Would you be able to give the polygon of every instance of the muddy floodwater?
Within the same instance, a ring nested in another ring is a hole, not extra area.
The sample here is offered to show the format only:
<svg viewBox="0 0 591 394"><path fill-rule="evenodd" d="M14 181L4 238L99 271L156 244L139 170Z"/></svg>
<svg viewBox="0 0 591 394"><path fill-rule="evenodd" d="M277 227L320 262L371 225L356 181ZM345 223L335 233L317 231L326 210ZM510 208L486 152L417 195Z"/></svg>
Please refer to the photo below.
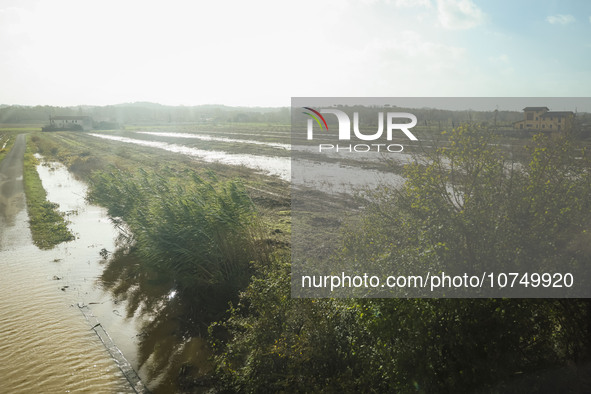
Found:
<svg viewBox="0 0 591 394"><path fill-rule="evenodd" d="M60 170L40 166L40 173L50 201L60 202L60 211L69 212L70 227L76 235L77 239L48 251L39 250L32 242L22 190L22 154L24 150L24 137L19 136L12 151L0 165L1 181L4 186L10 183L10 193L4 188L2 211L0 219L0 393L133 392L129 383L77 306L92 294L96 277L101 268L98 261L101 248L112 248L114 240L112 228L103 209L85 204L83 185L71 178L64 169Z"/></svg>
<svg viewBox="0 0 591 394"><path fill-rule="evenodd" d="M250 154L240 154L223 151L199 149L180 144L176 144L155 140L143 140L112 135L90 133L89 135L108 140L160 149L193 157L204 162L216 162L228 165L243 166L265 174L278 177L283 180L290 181L295 185L319 189L328 193L353 193L359 190L369 188L373 189L379 185L386 183L393 185L402 185L404 181L402 177L396 174L365 169L334 163L301 159L292 160L288 157L281 157ZM215 137L187 133L141 132L141 134L157 137L169 137L221 141L229 143L239 143L244 140ZM249 141L250 144L273 145L277 148L284 149L290 145L284 144L272 144L256 141ZM294 173L292 169L297 169Z"/></svg>

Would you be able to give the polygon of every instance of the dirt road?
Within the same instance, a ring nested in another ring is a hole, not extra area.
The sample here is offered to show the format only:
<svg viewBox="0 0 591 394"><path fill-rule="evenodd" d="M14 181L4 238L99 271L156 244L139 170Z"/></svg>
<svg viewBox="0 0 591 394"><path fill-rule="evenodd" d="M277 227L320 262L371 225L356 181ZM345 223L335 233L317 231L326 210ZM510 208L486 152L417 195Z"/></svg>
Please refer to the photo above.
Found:
<svg viewBox="0 0 591 394"><path fill-rule="evenodd" d="M13 224L16 214L24 207L23 186L23 161L25 149L25 134L18 135L11 151L7 154L2 162L0 162L0 227Z"/></svg>

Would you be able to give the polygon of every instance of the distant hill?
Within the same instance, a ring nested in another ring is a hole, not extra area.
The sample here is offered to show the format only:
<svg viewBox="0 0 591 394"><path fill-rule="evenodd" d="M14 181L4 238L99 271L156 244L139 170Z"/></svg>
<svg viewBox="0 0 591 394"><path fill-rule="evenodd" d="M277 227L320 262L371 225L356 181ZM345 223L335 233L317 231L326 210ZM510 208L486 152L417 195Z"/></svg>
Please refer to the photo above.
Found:
<svg viewBox="0 0 591 394"><path fill-rule="evenodd" d="M48 122L50 116L90 116L96 121L115 122L121 124L188 123L203 122L265 122L290 124L289 108L255 107L231 107L223 105L175 106L168 106L156 103L146 102L134 102L103 106L92 106L84 105L68 107L4 105L0 105L0 123L9 123L13 124L24 123L33 123L44 124Z"/></svg>
<svg viewBox="0 0 591 394"><path fill-rule="evenodd" d="M265 113L270 112L275 112L281 108L275 107L248 107L242 106L234 107L221 104L207 104L192 106L183 106L185 105L173 106L150 102L134 102L132 103L123 103L112 105L115 107L129 107L138 108L161 109L185 108L189 108L197 110L222 110L227 111L260 112Z"/></svg>
<svg viewBox="0 0 591 394"><path fill-rule="evenodd" d="M92 106L84 105L68 107L42 106L0 105L0 123L20 124L48 124L50 116L90 116L96 122L105 122L122 125L198 123L217 123L236 122L245 123L249 122L290 124L290 108L284 107L279 108L267 107L234 107L218 104L211 104L192 106L171 106L149 102L134 102L102 106ZM455 111L430 108L396 108L397 111L412 113L424 121L418 125L426 125L427 119L430 124L441 123L441 127L454 127L462 122L471 121L493 123L510 126L513 122L523 120L523 111L477 111L469 110ZM378 121L372 108L353 106L346 108L351 111L358 111L364 124L372 125ZM590 123L588 114L578 112L577 117L582 123Z"/></svg>

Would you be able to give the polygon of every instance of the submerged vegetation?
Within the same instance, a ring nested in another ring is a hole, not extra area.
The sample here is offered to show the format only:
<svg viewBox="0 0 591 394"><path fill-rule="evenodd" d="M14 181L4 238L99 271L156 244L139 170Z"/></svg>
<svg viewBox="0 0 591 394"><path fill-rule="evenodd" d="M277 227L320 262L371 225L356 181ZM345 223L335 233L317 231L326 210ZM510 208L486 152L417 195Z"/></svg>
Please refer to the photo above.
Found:
<svg viewBox="0 0 591 394"><path fill-rule="evenodd" d="M30 228L34 244L41 249L50 249L61 243L73 240L74 236L69 229L63 213L59 212L57 203L53 203L47 200L46 194L36 169L38 161L33 155L29 144L25 153L23 173L24 188L29 218Z"/></svg>

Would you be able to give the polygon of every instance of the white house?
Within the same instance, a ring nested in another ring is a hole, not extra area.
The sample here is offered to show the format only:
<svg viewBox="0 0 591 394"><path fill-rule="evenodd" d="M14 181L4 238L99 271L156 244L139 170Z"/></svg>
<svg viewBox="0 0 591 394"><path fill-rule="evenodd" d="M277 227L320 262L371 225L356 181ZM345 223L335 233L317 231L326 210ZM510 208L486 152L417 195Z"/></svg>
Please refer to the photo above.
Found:
<svg viewBox="0 0 591 394"><path fill-rule="evenodd" d="M92 129L93 121L90 116L54 116L50 118L50 126L61 129L73 129L77 128L76 125L82 126L82 130L87 131Z"/></svg>

